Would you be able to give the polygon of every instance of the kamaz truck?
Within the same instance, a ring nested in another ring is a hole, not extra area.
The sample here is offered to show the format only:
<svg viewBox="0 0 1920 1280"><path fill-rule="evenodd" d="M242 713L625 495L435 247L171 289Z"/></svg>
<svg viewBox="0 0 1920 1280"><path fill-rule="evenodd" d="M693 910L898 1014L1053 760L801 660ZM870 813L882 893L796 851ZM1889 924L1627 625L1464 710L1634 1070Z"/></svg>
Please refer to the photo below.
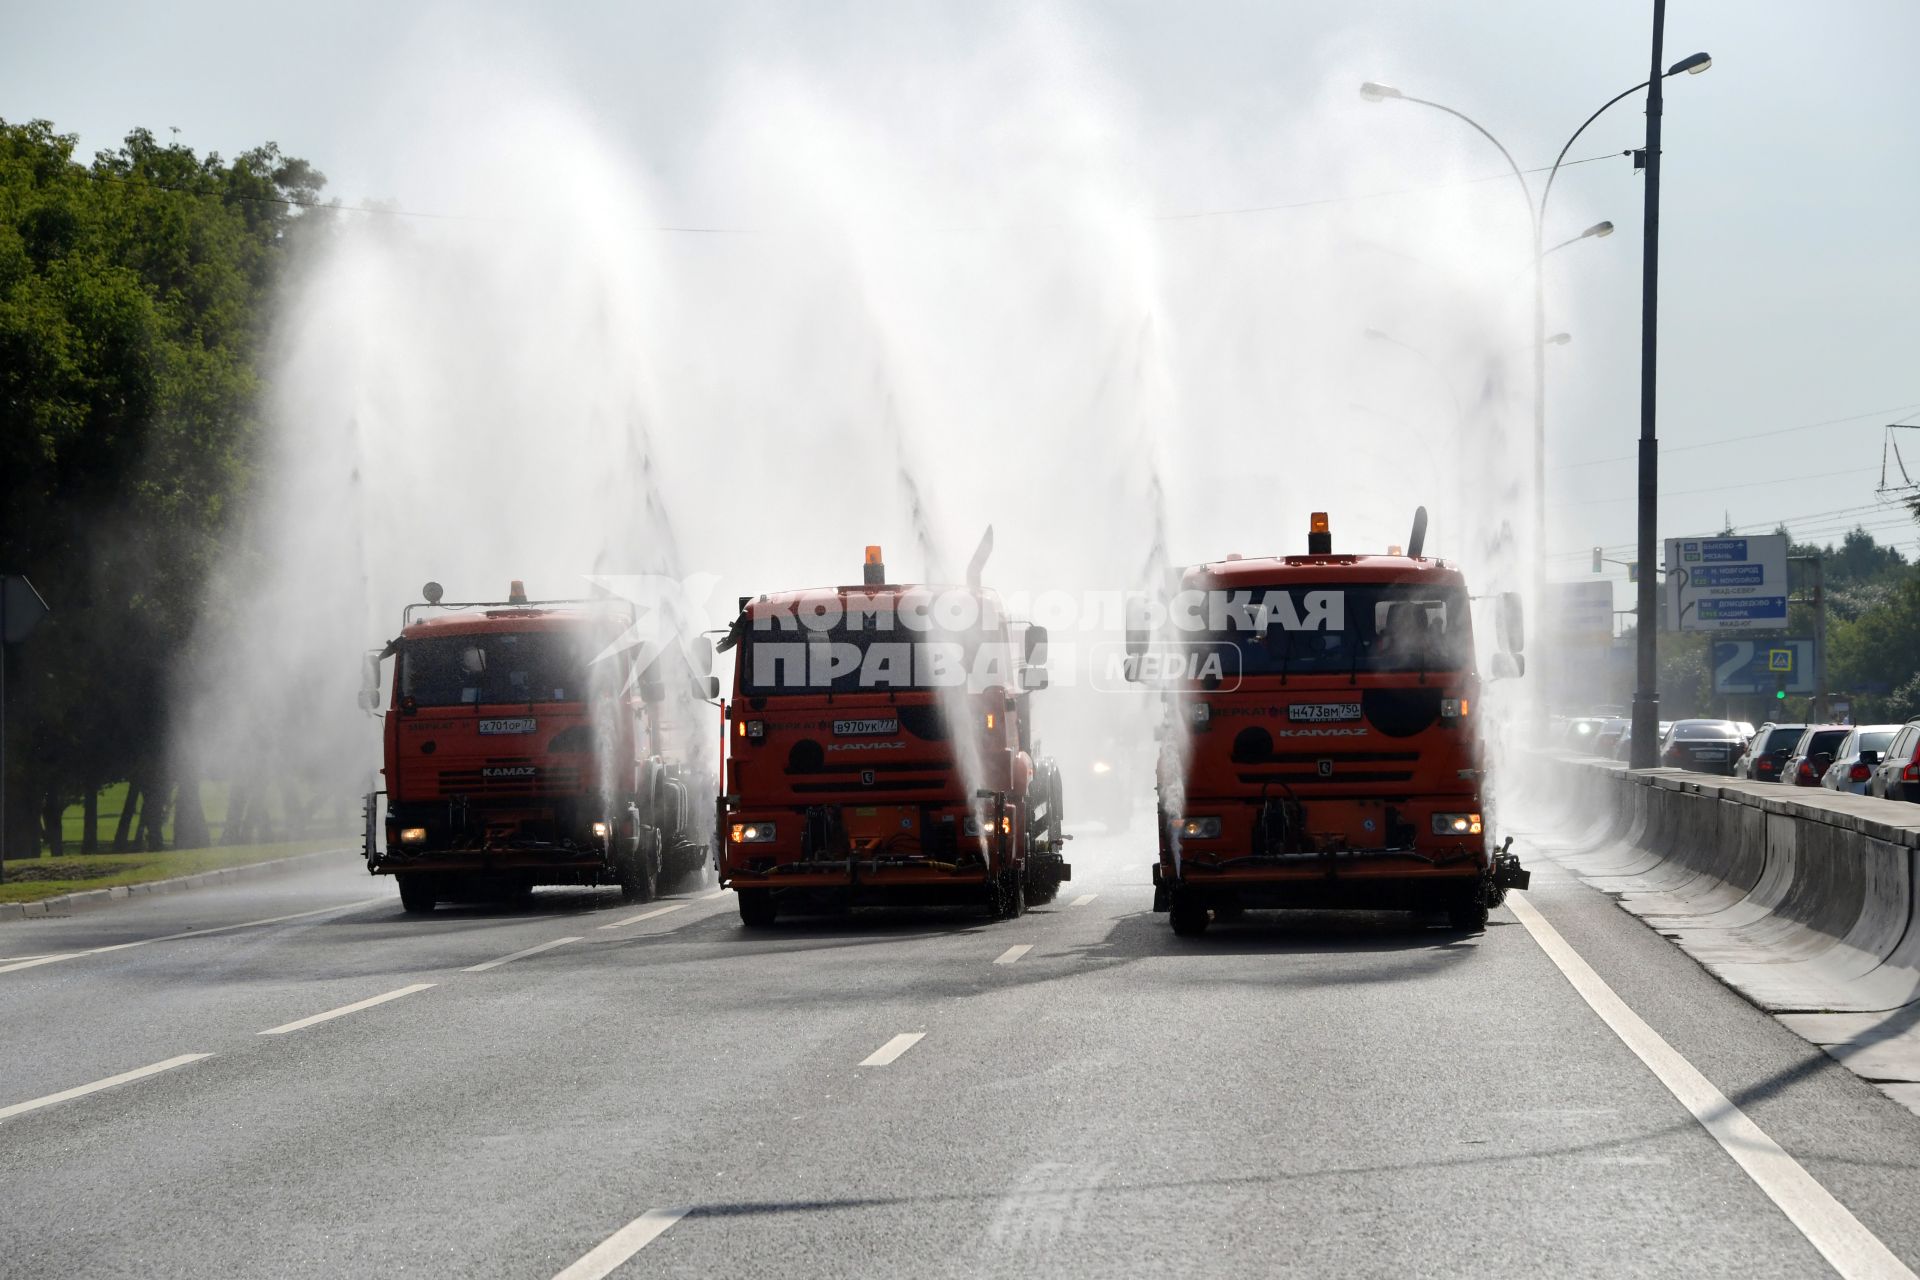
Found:
<svg viewBox="0 0 1920 1280"><path fill-rule="evenodd" d="M618 600L530 601L517 579L504 602L446 602L439 584L427 583L424 602L407 606L398 638L366 658L361 707L380 714L382 662L393 658L394 674L383 712L383 785L366 796L364 854L371 874L395 876L406 912L429 913L439 902L489 898L524 899L537 884L618 885L626 901L649 901L664 882L699 868L705 856L711 785L689 762L697 758L688 709L717 696L708 643L637 646L634 607Z"/></svg>
<svg viewBox="0 0 1920 1280"><path fill-rule="evenodd" d="M1003 920L1050 899L1072 872L1064 859L1059 771L1035 748L1032 694L1045 687L1044 628L1009 623L995 594L979 584L991 531L960 587L889 584L879 547L868 547L862 583L741 597L738 616L719 648L734 652L733 698L722 713L728 727L725 775L716 810L715 856L721 885L735 890L743 924L766 928L780 915L879 904L972 904Z"/></svg>
<svg viewBox="0 0 1920 1280"><path fill-rule="evenodd" d="M1169 913L1174 933L1189 936L1249 908L1401 909L1444 913L1454 928L1478 931L1509 888L1526 889L1529 875L1509 852L1489 839L1477 732L1480 695L1469 588L1457 566L1422 554L1427 517L1420 510L1409 547L1383 555L1334 553L1326 514L1313 514L1307 554L1222 560L1186 568L1168 598L1128 620L1128 672L1162 689L1165 711L1158 768L1159 857L1153 869L1154 909ZM1524 637L1517 596L1494 597L1501 644L1490 665L1496 676L1519 675Z"/></svg>

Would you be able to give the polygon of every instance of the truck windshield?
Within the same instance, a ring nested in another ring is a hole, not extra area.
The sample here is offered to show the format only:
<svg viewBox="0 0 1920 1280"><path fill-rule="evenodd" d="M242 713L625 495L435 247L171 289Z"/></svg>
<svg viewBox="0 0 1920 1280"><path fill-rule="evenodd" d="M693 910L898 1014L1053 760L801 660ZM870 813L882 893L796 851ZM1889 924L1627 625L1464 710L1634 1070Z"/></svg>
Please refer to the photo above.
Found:
<svg viewBox="0 0 1920 1280"><path fill-rule="evenodd" d="M1226 675L1259 676L1385 672L1455 671L1471 667L1474 656L1467 593L1459 586L1362 585L1320 587L1280 587L1194 593L1202 598L1175 612L1174 621L1195 653L1219 655Z"/></svg>
<svg viewBox="0 0 1920 1280"><path fill-rule="evenodd" d="M587 699L591 654L581 638L566 632L541 631L428 637L406 641L401 650L399 692L424 707L491 704L573 702Z"/></svg>

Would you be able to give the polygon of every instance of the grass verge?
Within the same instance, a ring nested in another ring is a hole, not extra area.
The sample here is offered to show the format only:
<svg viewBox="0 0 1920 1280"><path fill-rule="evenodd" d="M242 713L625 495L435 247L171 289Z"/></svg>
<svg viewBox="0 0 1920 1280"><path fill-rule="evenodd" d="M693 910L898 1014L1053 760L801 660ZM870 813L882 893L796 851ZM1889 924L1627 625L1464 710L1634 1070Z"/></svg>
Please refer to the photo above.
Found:
<svg viewBox="0 0 1920 1280"><path fill-rule="evenodd" d="M7 860L0 886L0 902L27 902L79 891L149 882L346 846L340 837L278 844L207 848L203 849Z"/></svg>

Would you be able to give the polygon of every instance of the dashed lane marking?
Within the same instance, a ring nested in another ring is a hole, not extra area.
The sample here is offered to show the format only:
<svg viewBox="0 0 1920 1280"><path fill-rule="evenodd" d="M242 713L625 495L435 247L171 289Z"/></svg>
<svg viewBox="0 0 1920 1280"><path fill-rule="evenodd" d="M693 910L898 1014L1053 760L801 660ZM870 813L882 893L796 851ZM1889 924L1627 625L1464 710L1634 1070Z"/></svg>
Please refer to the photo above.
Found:
<svg viewBox="0 0 1920 1280"><path fill-rule="evenodd" d="M1738 1164L1845 1280L1917 1280L1915 1273L1738 1107L1633 1011L1528 901L1511 895L1506 904L1584 1000Z"/></svg>
<svg viewBox="0 0 1920 1280"><path fill-rule="evenodd" d="M345 912L394 901L390 898L382 897L273 917L227 925L191 930L67 953L48 955L0 965L0 974L68 959L111 953L162 942L195 938L333 913Z"/></svg>
<svg viewBox="0 0 1920 1280"><path fill-rule="evenodd" d="M34 1099L0 1108L0 1121L22 1114L149 1077L211 1057L211 1053L192 1053L182 1055L89 1083Z"/></svg>
<svg viewBox="0 0 1920 1280"><path fill-rule="evenodd" d="M997 965L1011 965L1020 959L1033 948L1033 944L1019 944L1010 947L992 962Z"/></svg>
<svg viewBox="0 0 1920 1280"><path fill-rule="evenodd" d="M579 936L569 936L556 939L486 962L467 967L462 972L473 973L484 972L518 960L548 951L581 940Z"/></svg>
<svg viewBox="0 0 1920 1280"><path fill-rule="evenodd" d="M888 1065L900 1057L924 1037L924 1032L898 1034L858 1064L863 1067Z"/></svg>
<svg viewBox="0 0 1920 1280"><path fill-rule="evenodd" d="M654 918L681 909L690 904L683 902L666 905L629 917L599 926L602 930L618 928Z"/></svg>
<svg viewBox="0 0 1920 1280"><path fill-rule="evenodd" d="M667 1230L685 1215L686 1209L651 1210L632 1221L555 1276L554 1280L602 1280Z"/></svg>
<svg viewBox="0 0 1920 1280"><path fill-rule="evenodd" d="M1090 893L1081 895L1068 904L1072 907L1080 907L1088 905L1096 899L1099 895L1096 893Z"/></svg>
<svg viewBox="0 0 1920 1280"><path fill-rule="evenodd" d="M280 1035L300 1030L432 988L435 983L417 983L259 1032L258 1035Z"/></svg>

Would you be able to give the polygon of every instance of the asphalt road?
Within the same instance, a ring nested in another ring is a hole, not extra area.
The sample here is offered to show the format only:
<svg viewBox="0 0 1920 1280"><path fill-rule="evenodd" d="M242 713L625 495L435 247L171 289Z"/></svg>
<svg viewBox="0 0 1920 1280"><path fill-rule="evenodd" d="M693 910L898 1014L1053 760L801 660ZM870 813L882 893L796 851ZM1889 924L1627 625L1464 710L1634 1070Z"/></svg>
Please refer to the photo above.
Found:
<svg viewBox="0 0 1920 1280"><path fill-rule="evenodd" d="M742 932L731 901L703 888L644 909L605 893L542 890L530 911L446 908L423 920L402 915L391 882L367 878L353 857L295 875L125 904L72 918L0 924L0 1276L557 1276L630 1275L765 1276L1814 1275L1835 1273L1810 1240L1808 1197L1832 1196L1854 1236L1920 1266L1920 1120L1723 987L1658 935L1539 858L1529 904L1619 1002L1750 1119L1805 1179L1774 1195L1679 1099L1509 908L1470 939L1391 915L1255 915L1182 941L1150 909L1147 843L1091 828L1072 846L1077 878L1053 905L1004 924L947 912L877 913ZM20 1111L19 1106L162 1063L154 1074ZM1898 1274L1843 1256L1844 1275Z"/></svg>

